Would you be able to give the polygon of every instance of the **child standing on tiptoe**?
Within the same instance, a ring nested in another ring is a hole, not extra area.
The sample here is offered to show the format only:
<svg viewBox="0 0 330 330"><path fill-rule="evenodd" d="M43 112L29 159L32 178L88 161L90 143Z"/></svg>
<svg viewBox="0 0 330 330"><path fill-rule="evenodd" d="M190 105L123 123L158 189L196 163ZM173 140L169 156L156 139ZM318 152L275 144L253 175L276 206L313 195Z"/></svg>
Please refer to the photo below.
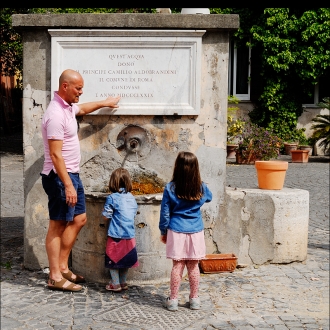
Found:
<svg viewBox="0 0 330 330"><path fill-rule="evenodd" d="M204 236L204 226L200 209L203 204L212 201L212 194L205 183L201 181L198 160L196 156L190 152L180 152L176 159L172 179L165 187L161 207L159 227L161 234L161 241L166 244L166 257L173 260L170 282L170 296L165 300L164 305L168 310L173 311L178 310L178 294L183 273L185 266L187 267L190 287L189 303L191 309L200 309L200 301L198 294L200 275L198 263L199 260L205 258L206 250Z"/></svg>
<svg viewBox="0 0 330 330"><path fill-rule="evenodd" d="M112 193L107 196L102 214L105 219L109 219L108 234L105 257L105 267L110 269L111 281L106 286L106 290L118 292L128 289L126 279L129 268L138 266L138 261L136 247L134 221L137 211L137 204L135 198L130 192L132 189L131 179L128 171L123 168L118 168L112 172L109 183L109 189Z"/></svg>

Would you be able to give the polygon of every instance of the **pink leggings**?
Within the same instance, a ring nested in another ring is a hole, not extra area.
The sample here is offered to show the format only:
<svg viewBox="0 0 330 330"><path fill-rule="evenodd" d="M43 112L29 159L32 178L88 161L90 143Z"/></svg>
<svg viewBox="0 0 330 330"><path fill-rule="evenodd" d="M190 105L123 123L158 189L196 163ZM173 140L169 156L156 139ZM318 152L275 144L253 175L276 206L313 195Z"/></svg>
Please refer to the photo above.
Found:
<svg viewBox="0 0 330 330"><path fill-rule="evenodd" d="M171 295L170 293L170 299L177 299L184 268L186 265L187 267L188 275L190 287L190 294L189 298L198 298L198 292L200 277L200 273L198 265L198 260L181 260L179 261L173 260L173 265L171 273L170 286Z"/></svg>

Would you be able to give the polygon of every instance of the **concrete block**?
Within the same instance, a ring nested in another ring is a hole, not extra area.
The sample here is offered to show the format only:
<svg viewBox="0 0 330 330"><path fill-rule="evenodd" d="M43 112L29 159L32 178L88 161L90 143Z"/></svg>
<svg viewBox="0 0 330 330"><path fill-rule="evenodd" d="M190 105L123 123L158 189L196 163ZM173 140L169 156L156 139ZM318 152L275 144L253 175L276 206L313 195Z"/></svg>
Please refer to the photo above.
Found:
<svg viewBox="0 0 330 330"><path fill-rule="evenodd" d="M309 192L305 190L285 188L278 190L246 189L226 187L226 194L225 198L226 210L226 216L219 222L219 242L218 247L221 253L235 253L238 257L238 263L251 264L280 263L288 263L296 261L304 261L307 257L308 232L309 210Z"/></svg>

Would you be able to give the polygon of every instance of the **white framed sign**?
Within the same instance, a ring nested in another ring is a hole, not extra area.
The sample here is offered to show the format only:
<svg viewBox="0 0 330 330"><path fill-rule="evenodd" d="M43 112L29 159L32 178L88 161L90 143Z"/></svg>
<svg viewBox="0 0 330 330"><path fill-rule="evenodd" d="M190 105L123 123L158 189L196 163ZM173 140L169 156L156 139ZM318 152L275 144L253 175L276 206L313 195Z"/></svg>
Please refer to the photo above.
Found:
<svg viewBox="0 0 330 330"><path fill-rule="evenodd" d="M118 109L114 111L107 108L100 109L90 114L155 115L198 115L200 111L201 77L201 57L202 37L206 30L105 30L83 29L79 30L67 29L48 29L51 36L51 89L52 93L58 89L58 78L65 69L72 69L80 72L84 80L83 93L80 98L81 103L104 99L109 96L121 96Z"/></svg>

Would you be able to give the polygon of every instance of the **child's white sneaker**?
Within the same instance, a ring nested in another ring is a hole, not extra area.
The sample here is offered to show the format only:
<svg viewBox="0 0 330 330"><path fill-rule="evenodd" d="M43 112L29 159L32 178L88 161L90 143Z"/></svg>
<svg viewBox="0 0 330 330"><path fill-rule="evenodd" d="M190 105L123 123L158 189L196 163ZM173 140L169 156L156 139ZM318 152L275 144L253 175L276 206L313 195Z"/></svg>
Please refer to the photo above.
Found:
<svg viewBox="0 0 330 330"><path fill-rule="evenodd" d="M189 298L190 308L190 309L195 310L196 310L200 309L201 305L200 307L200 298L198 297L196 298Z"/></svg>
<svg viewBox="0 0 330 330"><path fill-rule="evenodd" d="M170 311L177 311L178 309L178 299L170 299L170 297L168 297L164 300L163 305L163 306L169 310Z"/></svg>

